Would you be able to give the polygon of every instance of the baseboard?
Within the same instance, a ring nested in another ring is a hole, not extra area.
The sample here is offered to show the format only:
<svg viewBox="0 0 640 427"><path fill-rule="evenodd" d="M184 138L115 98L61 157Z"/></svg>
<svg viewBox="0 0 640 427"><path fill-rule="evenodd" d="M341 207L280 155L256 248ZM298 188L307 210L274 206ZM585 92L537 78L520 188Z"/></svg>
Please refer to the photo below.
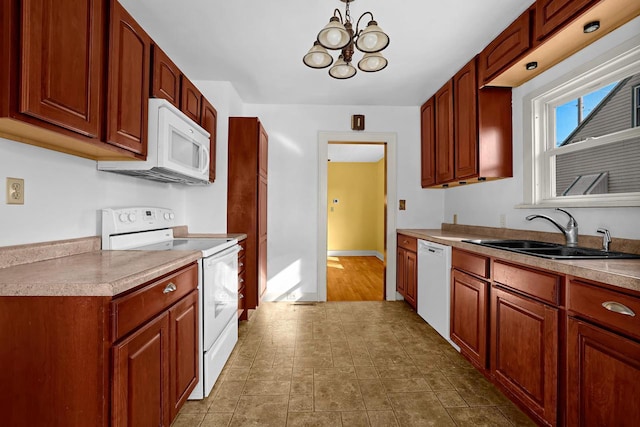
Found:
<svg viewBox="0 0 640 427"><path fill-rule="evenodd" d="M272 292L266 291L262 298L262 301L269 302L318 302L318 294L314 292L304 293L298 291L294 291L287 293L283 294L279 292Z"/></svg>
<svg viewBox="0 0 640 427"><path fill-rule="evenodd" d="M332 251L331 250L327 251L327 256L374 256L384 262L384 255L379 252L371 250L359 251Z"/></svg>

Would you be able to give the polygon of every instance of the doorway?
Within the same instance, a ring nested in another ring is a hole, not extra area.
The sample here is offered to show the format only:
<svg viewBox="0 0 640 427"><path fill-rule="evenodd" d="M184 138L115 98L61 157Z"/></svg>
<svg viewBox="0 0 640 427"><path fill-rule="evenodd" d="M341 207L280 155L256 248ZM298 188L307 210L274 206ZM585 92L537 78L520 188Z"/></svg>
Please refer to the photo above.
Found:
<svg viewBox="0 0 640 427"><path fill-rule="evenodd" d="M327 179L329 142L348 143L361 143L365 144L380 143L384 144L386 148L386 198L385 202L386 210L384 244L385 249L384 258L384 300L396 300L396 279L395 275L396 263L396 250L387 250L387 248L396 248L396 213L393 207L397 203L396 180L396 153L397 135L393 133L361 132L319 132L318 141L318 162L319 177L318 206L318 256L317 260L318 272L318 301L327 301L327 242L328 200Z"/></svg>
<svg viewBox="0 0 640 427"><path fill-rule="evenodd" d="M327 297L327 301L383 301L385 296L384 276L386 211L386 143L349 143L330 141L328 149L327 178Z"/></svg>

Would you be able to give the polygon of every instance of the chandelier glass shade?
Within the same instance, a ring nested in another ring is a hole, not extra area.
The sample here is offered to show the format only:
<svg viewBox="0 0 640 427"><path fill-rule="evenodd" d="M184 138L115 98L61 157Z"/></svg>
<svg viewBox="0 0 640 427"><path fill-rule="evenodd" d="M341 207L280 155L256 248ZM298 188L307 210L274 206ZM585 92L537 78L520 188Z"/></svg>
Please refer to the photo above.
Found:
<svg viewBox="0 0 640 427"><path fill-rule="evenodd" d="M309 67L319 69L333 65L329 70L329 76L338 79L347 79L352 77L358 72L352 64L353 53L356 49L364 53L363 57L358 63L358 68L365 72L376 72L382 70L388 65L388 61L380 52L389 45L389 37L378 25L371 12L365 12L358 18L355 31L354 32L348 4L356 0L339 0L346 4L344 18L338 9L334 9L334 15L330 18L329 22L318 34L313 46L303 58L303 62ZM360 21L368 14L371 18L365 29L359 30ZM334 63L332 58L327 50L341 50L338 60Z"/></svg>

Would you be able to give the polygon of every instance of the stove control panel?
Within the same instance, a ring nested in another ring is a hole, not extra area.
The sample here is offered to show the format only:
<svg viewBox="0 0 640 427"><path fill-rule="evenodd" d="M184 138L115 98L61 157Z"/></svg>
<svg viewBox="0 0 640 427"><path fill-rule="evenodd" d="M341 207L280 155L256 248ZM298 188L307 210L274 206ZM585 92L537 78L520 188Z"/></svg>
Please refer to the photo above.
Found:
<svg viewBox="0 0 640 427"><path fill-rule="evenodd" d="M127 207L129 208L106 209L102 209L102 245L103 249L111 247L108 242L109 237L114 235L152 230L171 228L176 225L176 217L174 211L168 208L148 207Z"/></svg>

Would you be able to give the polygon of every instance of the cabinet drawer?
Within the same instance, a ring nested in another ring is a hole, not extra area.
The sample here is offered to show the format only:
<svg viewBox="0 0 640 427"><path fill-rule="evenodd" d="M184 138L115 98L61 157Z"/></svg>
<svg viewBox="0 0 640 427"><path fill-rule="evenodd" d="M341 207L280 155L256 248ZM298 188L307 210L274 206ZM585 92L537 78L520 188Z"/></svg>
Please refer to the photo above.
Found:
<svg viewBox="0 0 640 427"><path fill-rule="evenodd" d="M113 300L111 304L111 310L113 321L112 341L116 341L146 321L167 308L197 287L198 279L198 271L197 264L193 264L164 278L154 282L128 295Z"/></svg>
<svg viewBox="0 0 640 427"><path fill-rule="evenodd" d="M397 244L398 246L406 249L413 252L417 252L417 239L413 237L407 236L402 234L398 234L397 239L398 239Z"/></svg>
<svg viewBox="0 0 640 427"><path fill-rule="evenodd" d="M452 267L483 278L489 278L489 258L484 256L464 251L455 248L452 252Z"/></svg>
<svg viewBox="0 0 640 427"><path fill-rule="evenodd" d="M624 333L630 334L640 339L640 298L634 297L611 290L598 287L579 281L573 280L569 283L567 299L567 309L578 315L592 319L598 323L617 329Z"/></svg>
<svg viewBox="0 0 640 427"><path fill-rule="evenodd" d="M559 290L561 281L561 277L553 274L535 270L530 270L523 267L506 264L496 261L493 268L493 279L496 282L554 305L558 305L559 301Z"/></svg>

